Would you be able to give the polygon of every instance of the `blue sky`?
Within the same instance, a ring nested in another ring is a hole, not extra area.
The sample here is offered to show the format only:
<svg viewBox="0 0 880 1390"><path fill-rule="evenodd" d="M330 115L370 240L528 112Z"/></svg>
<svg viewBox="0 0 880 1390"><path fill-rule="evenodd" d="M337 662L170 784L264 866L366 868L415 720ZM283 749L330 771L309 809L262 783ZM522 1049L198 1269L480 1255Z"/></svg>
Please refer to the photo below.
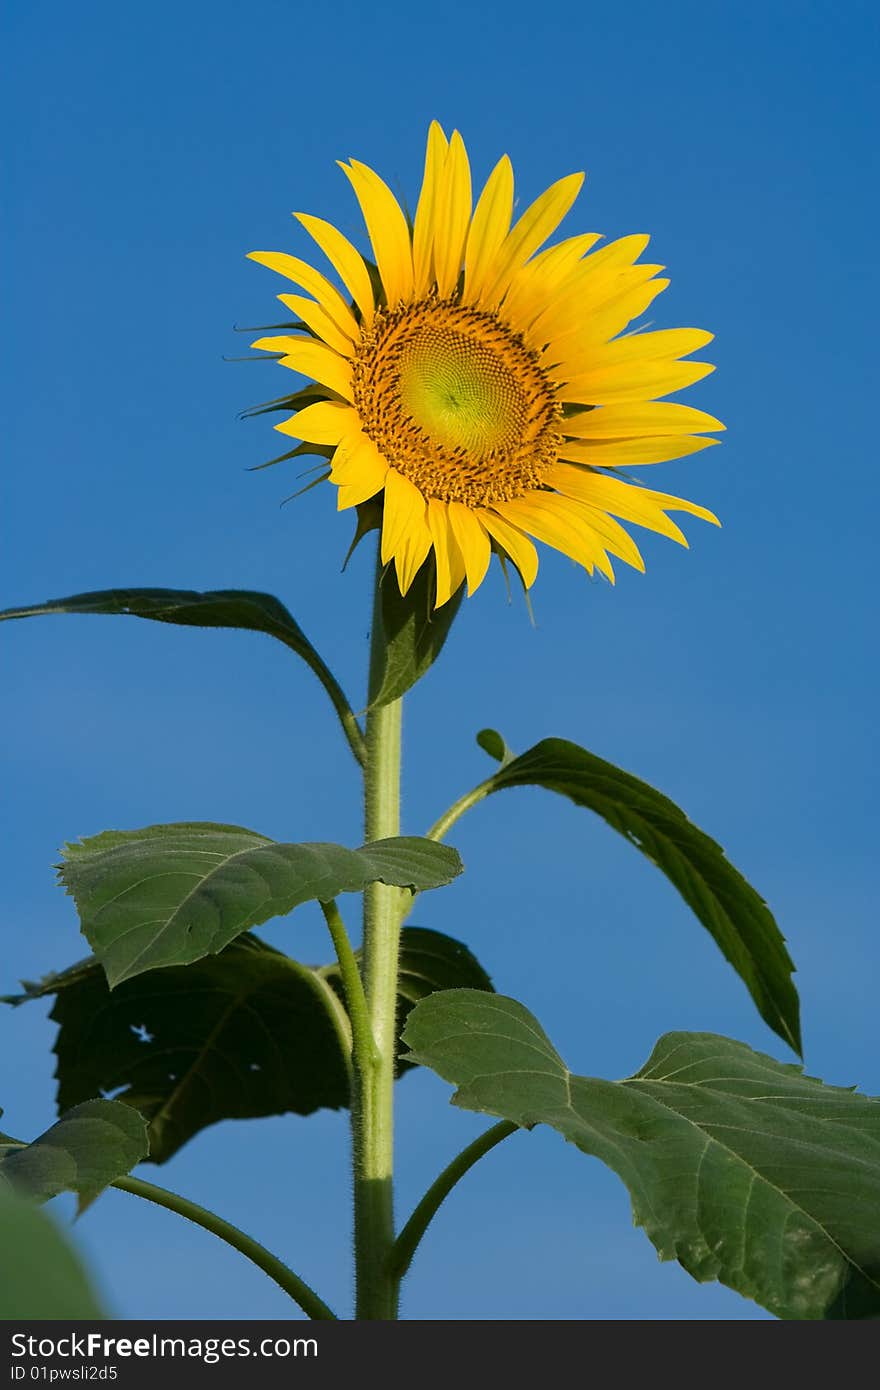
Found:
<svg viewBox="0 0 880 1390"><path fill-rule="evenodd" d="M350 532L327 487L279 509L293 473L244 471L281 450L267 422L238 423L236 412L283 389L277 367L223 362L247 344L232 325L274 321L273 276L243 259L249 248L306 249L288 213L308 209L357 234L356 207L335 158L359 156L413 199L431 117L462 129L479 177L509 151L522 203L573 168L589 175L567 229L648 233L673 282L651 311L657 326L709 326L717 372L685 396L729 423L723 447L652 471L650 484L712 506L724 530L688 522L691 551L648 537L646 577L623 571L614 590L546 551L535 593L536 629L494 573L460 617L443 659L408 701L405 828L416 834L487 769L473 733L492 724L519 750L548 734L571 738L659 786L715 837L771 903L798 964L808 1071L880 1093L876 1040L876 470L869 368L876 360L874 64L877 9L868 3L591 5L316 6L155 1L150 7L32 2L6 11L5 127L17 132L7 163L3 404L6 440L2 606L113 585L264 588L284 599L358 702L366 651L370 562L366 546L340 575ZM0 632L7 824L4 835L4 991L83 954L72 905L54 885L51 866L65 838L168 820L229 820L283 839L359 841L355 768L311 674L269 639L107 619L63 618L11 625ZM419 922L465 938L502 989L534 1010L574 1070L615 1078L633 1071L669 1029L717 1030L785 1058L716 948L661 876L600 822L549 794L522 790L478 808L453 834L468 869L456 886L421 901ZM406 1287L404 1315L422 1319L738 1319L764 1316L753 1305L657 1261L616 1178L549 1132L510 1139L469 1176L441 1214ZM154 1178L221 1212L278 1250L334 1304L349 1297L347 1131L343 1115L226 1124L200 1135ZM210 1237L119 1193L107 1194L75 1228L119 1317L286 1317L284 1295ZM449 1108L447 1085L420 1072L399 1087L399 1192L404 1215L437 1170L484 1122ZM37 1005L1 1016L5 1126L33 1134L52 1121L52 1028ZM264 934L306 961L328 958L321 919L306 907Z"/></svg>

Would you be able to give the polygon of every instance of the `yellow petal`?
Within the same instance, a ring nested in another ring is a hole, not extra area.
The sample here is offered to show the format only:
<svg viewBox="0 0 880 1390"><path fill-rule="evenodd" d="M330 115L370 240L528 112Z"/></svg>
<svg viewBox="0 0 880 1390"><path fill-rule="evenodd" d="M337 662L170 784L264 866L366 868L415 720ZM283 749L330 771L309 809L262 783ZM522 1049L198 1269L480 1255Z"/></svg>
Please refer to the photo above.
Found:
<svg viewBox="0 0 880 1390"><path fill-rule="evenodd" d="M360 204L389 307L393 308L402 302L410 302L413 290L413 266L410 234L406 219L395 197L381 178L369 167L353 159L348 166L341 162L340 166L350 181Z"/></svg>
<svg viewBox="0 0 880 1390"><path fill-rule="evenodd" d="M534 492L522 498L495 504L494 509L503 517L539 540L564 553L583 565L591 575L597 565L607 573L608 567L602 548L583 522L573 519L564 505L566 499L557 497L549 493Z"/></svg>
<svg viewBox="0 0 880 1390"><path fill-rule="evenodd" d="M707 413L682 404L663 402L640 402L628 404L611 405L566 416L563 422L564 434L583 439L623 439L645 435L664 436L725 430L724 424Z"/></svg>
<svg viewBox="0 0 880 1390"><path fill-rule="evenodd" d="M250 345L251 349L277 353L282 355L291 350L301 339L291 334L265 336L253 341Z"/></svg>
<svg viewBox="0 0 880 1390"><path fill-rule="evenodd" d="M486 529L510 559L519 572L526 590L531 587L537 575L539 562L537 552L533 544L519 528L504 520L495 513L486 508L477 508L476 512Z"/></svg>
<svg viewBox="0 0 880 1390"><path fill-rule="evenodd" d="M478 301L488 276L492 273L497 255L508 233L512 214L514 185L512 165L508 156L504 155L498 162L489 177L477 203L466 244L463 302L469 303Z"/></svg>
<svg viewBox="0 0 880 1390"><path fill-rule="evenodd" d="M337 510L343 510L367 500L381 490L390 466L370 439L360 431L355 431L345 437L340 443L333 456L330 480L339 487Z"/></svg>
<svg viewBox="0 0 880 1390"><path fill-rule="evenodd" d="M601 309L628 291L638 289L664 268L660 265L644 263L623 269L613 268L606 274L588 276L578 268L536 321L532 334L549 344L557 343L567 335L578 333L593 341L597 335L591 330L594 318ZM591 257L587 257L582 266L588 265Z"/></svg>
<svg viewBox="0 0 880 1390"><path fill-rule="evenodd" d="M653 301L670 283L668 279L657 279L615 296L600 307L594 306L575 329L566 335L555 336L541 355L541 361L546 370L552 370L557 377L570 378L597 367L604 366L604 354L610 339L623 330L628 324L642 315Z"/></svg>
<svg viewBox="0 0 880 1390"><path fill-rule="evenodd" d="M600 239L601 233L581 233L567 238L535 254L527 264L517 273L517 277L524 275L530 278L535 273L550 277L546 283L557 285L574 270L581 272L596 256L587 257L587 252Z"/></svg>
<svg viewBox="0 0 880 1390"><path fill-rule="evenodd" d="M352 400L351 363L324 344L308 338L291 338L280 364L330 388L347 401Z"/></svg>
<svg viewBox="0 0 880 1390"><path fill-rule="evenodd" d="M351 337L342 331L319 303L303 296L291 295L280 296L295 315L324 342L336 351L347 357L352 357L354 350L354 343Z"/></svg>
<svg viewBox="0 0 880 1390"><path fill-rule="evenodd" d="M567 495L591 507L614 513L625 520L639 524L686 545L686 540L682 532L662 511L649 505L637 487L583 471L564 464L558 464L548 472L547 481ZM650 518L654 524L650 525L642 518ZM610 489L604 486L608 481L614 485Z"/></svg>
<svg viewBox="0 0 880 1390"><path fill-rule="evenodd" d="M548 505L560 517L568 520L579 530L584 529L598 552L594 561L613 583L615 574L604 552L609 551L637 570L644 572L644 562L636 544L628 534L610 515L592 505L585 505L575 488L561 487L562 495L554 497ZM560 470L555 477L546 476L546 481L557 487L564 480L561 466L556 466Z"/></svg>
<svg viewBox="0 0 880 1390"><path fill-rule="evenodd" d="M316 299L341 330L354 341L359 336L359 328L350 308L337 289L321 274L306 262L286 253L274 252L251 252L248 258L273 270L291 280ZM289 296L279 295L279 299L286 303Z"/></svg>
<svg viewBox="0 0 880 1390"><path fill-rule="evenodd" d="M663 437L643 435L632 439L608 440L569 440L561 447L560 458L598 468L654 464L693 454L720 442L714 439L680 435Z"/></svg>
<svg viewBox="0 0 880 1390"><path fill-rule="evenodd" d="M569 238L537 254L514 275L504 301L503 312L505 317L521 331L533 323L559 295L578 267L585 253L598 238L600 234L590 233Z"/></svg>
<svg viewBox="0 0 880 1390"><path fill-rule="evenodd" d="M294 438L318 445L337 446L345 436L360 429L357 412L350 406L339 402L321 401L306 406L296 414L280 424L275 425L275 429Z"/></svg>
<svg viewBox="0 0 880 1390"><path fill-rule="evenodd" d="M442 298L450 295L456 287L460 273L472 207L471 175L466 151L459 132L453 130L445 160L438 201L434 233L433 266L439 294Z"/></svg>
<svg viewBox="0 0 880 1390"><path fill-rule="evenodd" d="M594 310L584 328L586 332L578 335L582 341L586 340L593 344L600 343L604 346L645 313L656 297L669 286L670 281L665 278L652 279L647 283L625 291L611 298L604 304Z"/></svg>
<svg viewBox="0 0 880 1390"><path fill-rule="evenodd" d="M592 254L585 260L583 268L584 276L604 274L612 269L619 270L632 265L649 245L650 237L646 234L632 234L614 240Z"/></svg>
<svg viewBox="0 0 880 1390"><path fill-rule="evenodd" d="M564 464L558 464L548 471L547 480L552 486L564 488L569 495L576 495L581 501L687 545L687 541L677 526L665 515L665 511L683 511L716 525L721 524L712 512L687 500L642 488L615 478L582 471Z"/></svg>
<svg viewBox="0 0 880 1390"><path fill-rule="evenodd" d="M479 302L486 307L493 307L499 303L507 289L514 274L556 229L576 199L584 180L583 173L576 173L559 180L549 188L525 211L506 237L495 258L492 269L479 296Z"/></svg>
<svg viewBox="0 0 880 1390"><path fill-rule="evenodd" d="M383 481L389 465L374 443L360 428L347 432L336 449L331 462L331 481L338 485L351 485L357 483L365 475L375 476L381 467Z"/></svg>
<svg viewBox="0 0 880 1390"><path fill-rule="evenodd" d="M432 538L424 513L420 516L412 516L402 543L397 547L394 560L400 593L405 596L432 547Z"/></svg>
<svg viewBox="0 0 880 1390"><path fill-rule="evenodd" d="M384 507L381 546L381 560L384 565L395 557L399 548L403 546L411 524L424 519L426 503L423 494L410 482L393 468L389 468L385 481Z"/></svg>
<svg viewBox="0 0 880 1390"><path fill-rule="evenodd" d="M432 121L428 133L423 181L414 221L413 242L414 293L417 298L427 294L432 282L432 256L440 186L448 144L445 134L437 121Z"/></svg>
<svg viewBox="0 0 880 1390"><path fill-rule="evenodd" d="M374 311L374 295L368 271L362 256L342 234L330 223L308 214L296 213L295 217L312 237L334 267L361 313L363 321L367 326L372 322Z"/></svg>
<svg viewBox="0 0 880 1390"><path fill-rule="evenodd" d="M600 405L652 400L682 389L702 379L714 370L713 365L696 362L665 362L628 364L624 367L594 370L563 384L557 391L558 400Z"/></svg>
<svg viewBox="0 0 880 1390"><path fill-rule="evenodd" d="M596 524L597 513L576 500L558 494L552 497L552 506L557 518L565 519L581 535L582 543L591 551L594 564L609 580L613 585L616 581L614 571L605 550L617 553L620 544L614 539L606 539L607 528ZM635 546L631 542L632 550L638 555ZM628 563L634 563L631 554ZM542 498L549 494L537 494Z"/></svg>
<svg viewBox="0 0 880 1390"><path fill-rule="evenodd" d="M578 511L587 518L590 529L597 534L606 550L620 559L641 573L645 572L645 562L635 542L622 526L604 511L578 503ZM609 577L614 582L613 572Z"/></svg>
<svg viewBox="0 0 880 1390"><path fill-rule="evenodd" d="M647 332L637 332L607 344L603 349L602 366L620 362L657 360L665 358L681 358L705 346L713 340L714 335L709 331L684 328Z"/></svg>
<svg viewBox="0 0 880 1390"><path fill-rule="evenodd" d="M475 592L485 577L491 558L491 548L487 533L474 511L463 504L451 501L448 505L449 523L463 557L467 579L469 597Z"/></svg>
<svg viewBox="0 0 880 1390"><path fill-rule="evenodd" d="M427 505L427 520L435 553L437 590L435 607L440 607L458 591L466 576L464 560L449 521L447 504L435 499L429 499Z"/></svg>
<svg viewBox="0 0 880 1390"><path fill-rule="evenodd" d="M369 500L381 490L381 482L377 487L365 481L357 485L340 485L337 489L337 508L340 512L357 506Z"/></svg>

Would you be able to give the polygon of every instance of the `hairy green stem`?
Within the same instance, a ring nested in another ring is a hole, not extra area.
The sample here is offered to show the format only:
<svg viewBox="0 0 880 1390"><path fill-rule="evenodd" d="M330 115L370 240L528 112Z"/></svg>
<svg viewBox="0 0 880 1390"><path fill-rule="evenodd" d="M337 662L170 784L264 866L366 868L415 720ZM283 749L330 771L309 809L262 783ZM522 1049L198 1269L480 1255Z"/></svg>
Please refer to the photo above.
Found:
<svg viewBox="0 0 880 1390"><path fill-rule="evenodd" d="M113 1183L113 1187L152 1202L180 1215L213 1234L240 1252L278 1284L312 1320L335 1320L336 1316L328 1306L305 1282L278 1258L253 1239L227 1221L190 1200L140 1179L128 1177L118 1179Z"/></svg>
<svg viewBox="0 0 880 1390"><path fill-rule="evenodd" d="M352 1032L353 1050L360 1055L378 1057L378 1050L372 1035L365 993L358 963L342 918L335 900L320 903L337 956Z"/></svg>
<svg viewBox="0 0 880 1390"><path fill-rule="evenodd" d="M417 1205L394 1244L390 1259L390 1271L399 1282L407 1273L417 1248L428 1226L442 1203L461 1178L488 1152L519 1128L514 1122L502 1121L481 1135L462 1151L440 1174Z"/></svg>
<svg viewBox="0 0 880 1390"><path fill-rule="evenodd" d="M404 898L401 890L374 882L364 892L363 970L369 1027L374 1048L369 1054L357 1038L354 1047L355 1080L352 1110L354 1149L355 1258L356 1268L356 1317L360 1320L394 1320L397 1315L397 1282L388 1271L389 1256L394 1240L393 1193L393 1105L399 936ZM368 709L366 726L365 807L365 841L399 835L401 735L401 699ZM384 664L385 637L380 608L381 565L377 556L370 662L370 698L374 695Z"/></svg>
<svg viewBox="0 0 880 1390"><path fill-rule="evenodd" d="M494 777L490 777L457 800L437 821L427 832L427 838L438 841L442 840L455 823L469 810L491 794L494 789Z"/></svg>
<svg viewBox="0 0 880 1390"><path fill-rule="evenodd" d="M425 837L437 841L442 840L455 823L470 809L488 796L495 789L494 778L489 778L461 797L441 816L427 832ZM419 895L418 893L412 893L404 901L401 917L401 925L406 921Z"/></svg>

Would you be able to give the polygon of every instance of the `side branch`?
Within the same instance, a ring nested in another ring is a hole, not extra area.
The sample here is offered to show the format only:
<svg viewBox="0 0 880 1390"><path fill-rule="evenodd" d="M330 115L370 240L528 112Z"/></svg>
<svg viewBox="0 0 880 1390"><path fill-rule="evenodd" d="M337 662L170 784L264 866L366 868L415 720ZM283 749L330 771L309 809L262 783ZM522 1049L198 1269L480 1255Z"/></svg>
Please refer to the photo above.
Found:
<svg viewBox="0 0 880 1390"><path fill-rule="evenodd" d="M478 804L495 790L495 780L494 776L485 780L457 800L435 823L426 833L427 838L438 841L442 840L455 823L470 809Z"/></svg>
<svg viewBox="0 0 880 1390"><path fill-rule="evenodd" d="M335 900L320 903L337 957L352 1031L354 1053L361 1063L378 1062L378 1051L371 1027L368 1008L359 967L342 918Z"/></svg>
<svg viewBox="0 0 880 1390"><path fill-rule="evenodd" d="M491 1128L466 1147L441 1173L422 1198L398 1236L390 1255L390 1271L398 1282L403 1279L409 1268L417 1248L437 1210L460 1179L485 1155L521 1127L509 1121L502 1121Z"/></svg>
<svg viewBox="0 0 880 1390"><path fill-rule="evenodd" d="M258 1267L286 1292L311 1320L336 1320L336 1316L329 1307L306 1283L277 1257L235 1226L215 1214L183 1197L140 1179L129 1177L116 1179L113 1187L152 1202L180 1215L213 1234L237 1250Z"/></svg>

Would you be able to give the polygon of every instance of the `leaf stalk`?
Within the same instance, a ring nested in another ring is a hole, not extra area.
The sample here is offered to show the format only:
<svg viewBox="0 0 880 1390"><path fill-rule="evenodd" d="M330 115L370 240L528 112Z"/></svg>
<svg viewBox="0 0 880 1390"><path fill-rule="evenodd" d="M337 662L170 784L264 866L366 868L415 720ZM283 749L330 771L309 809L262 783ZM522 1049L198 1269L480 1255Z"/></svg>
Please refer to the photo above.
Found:
<svg viewBox="0 0 880 1390"><path fill-rule="evenodd" d="M313 1320L336 1320L336 1315L311 1287L276 1256L251 1237L229 1222L186 1198L138 1178L124 1177L116 1180L111 1186L154 1203L187 1219L213 1234L238 1251L270 1277Z"/></svg>

